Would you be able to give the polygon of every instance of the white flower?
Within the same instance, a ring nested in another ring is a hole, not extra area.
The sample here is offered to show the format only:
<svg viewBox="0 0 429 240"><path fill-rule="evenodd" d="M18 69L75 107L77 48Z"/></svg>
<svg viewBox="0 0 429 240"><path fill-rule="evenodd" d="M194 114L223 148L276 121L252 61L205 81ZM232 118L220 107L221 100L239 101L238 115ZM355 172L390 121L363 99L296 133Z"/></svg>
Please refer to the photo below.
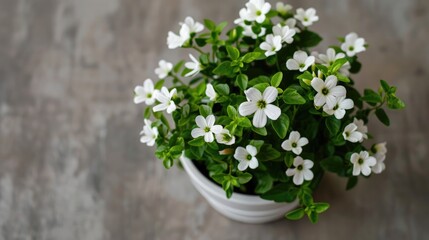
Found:
<svg viewBox="0 0 429 240"><path fill-rule="evenodd" d="M157 91L155 95L155 98L161 103L153 107L153 111L156 112L165 110L170 114L174 111L176 110L176 106L174 102L175 101L172 101L173 96L175 95L177 91L176 88L173 89L169 92L167 88L163 86L161 89L161 91Z"/></svg>
<svg viewBox="0 0 429 240"><path fill-rule="evenodd" d="M299 50L295 52L293 56L293 59L288 59L286 63L286 67L290 70L298 70L301 72L303 72L307 70L315 61L315 57L313 56L308 56L306 52Z"/></svg>
<svg viewBox="0 0 429 240"><path fill-rule="evenodd" d="M240 115L245 116L251 115L251 114L255 113L253 120L253 125L258 128L261 128L265 126L267 122L267 117L273 120L278 119L281 113L281 109L278 107L270 103L274 102L277 98L278 92L276 88L270 86L266 88L263 94L255 88L250 88L244 92L248 101L241 103L238 110L239 110Z"/></svg>
<svg viewBox="0 0 429 240"><path fill-rule="evenodd" d="M344 116L346 112L346 110L352 109L354 107L354 103L353 100L347 98L346 100L345 96L341 96L336 98L333 108L329 108L327 104L324 105L323 110L326 113L330 115L336 115L334 116L338 119L342 119Z"/></svg>
<svg viewBox="0 0 429 240"><path fill-rule="evenodd" d="M166 60L160 60L159 63L159 67L155 69L155 74L157 74L160 79L162 79L168 76L168 75L172 69L173 68L173 64L165 61Z"/></svg>
<svg viewBox="0 0 429 240"><path fill-rule="evenodd" d="M144 136L141 136L140 140L142 143L146 143L149 146L153 146L158 136L158 129L155 127L151 127L152 123L150 120L146 119L144 119L145 124L142 131L139 134Z"/></svg>
<svg viewBox="0 0 429 240"><path fill-rule="evenodd" d="M297 32L293 29L290 29L289 26L282 26L279 24L278 24L272 28L272 29L274 36L280 36L282 41L282 42L286 42L287 44L291 44L293 41L293 37L296 33Z"/></svg>
<svg viewBox="0 0 429 240"><path fill-rule="evenodd" d="M202 66L198 60L191 54L189 54L190 59L191 57L192 62L187 62L185 63L185 67L191 70L190 72L185 75L185 77L193 76L197 75L200 71L201 69L202 71Z"/></svg>
<svg viewBox="0 0 429 240"><path fill-rule="evenodd" d="M282 40L280 36L275 36L272 34L270 34L266 36L266 40L260 44L260 47L261 49L266 51L265 54L267 57L273 55L275 55L277 51L279 51L282 47Z"/></svg>
<svg viewBox="0 0 429 240"><path fill-rule="evenodd" d="M292 131L289 136L289 139L285 140L281 145L282 148L287 151L291 151L297 155L301 154L302 150L302 147L308 144L308 139L304 137L301 138L300 133L297 131Z"/></svg>
<svg viewBox="0 0 429 240"><path fill-rule="evenodd" d="M290 18L286 20L285 25L289 27L291 29L295 30L296 33L299 33L300 31L300 29L296 26L297 22L295 18Z"/></svg>
<svg viewBox="0 0 429 240"><path fill-rule="evenodd" d="M243 171L247 169L249 166L252 170L257 168L259 164L257 158L255 157L257 154L257 148L251 145L247 145L246 148L241 147L237 147L234 154L234 158L238 160L239 162L238 166L238 170Z"/></svg>
<svg viewBox="0 0 429 240"><path fill-rule="evenodd" d="M314 8L310 8L306 10L299 8L296 13L294 17L298 20L304 25L302 26L309 26L313 24L313 22L315 22L319 20L319 18L316 14L316 10Z"/></svg>
<svg viewBox="0 0 429 240"><path fill-rule="evenodd" d="M288 177L293 176L293 181L295 185L301 185L304 181L305 180L309 181L313 179L314 176L312 171L310 169L313 167L314 163L310 160L304 160L302 157L298 156L294 158L293 166L296 168L291 168L287 169L286 174Z"/></svg>
<svg viewBox="0 0 429 240"><path fill-rule="evenodd" d="M196 23L192 17L186 17L184 23L178 23L182 26L178 35L172 32L168 32L167 42L169 50L170 49L174 49L183 46L185 42L189 40L191 36L192 33L196 33L201 32L204 28L204 27L201 23L197 22Z"/></svg>
<svg viewBox="0 0 429 240"><path fill-rule="evenodd" d="M353 153L350 160L353 165L353 175L356 176L360 175L361 172L364 176L366 176L370 175L371 171L371 167L372 167L376 165L376 160L374 157L370 156L368 152L366 151L362 151L358 154L359 153Z"/></svg>
<svg viewBox="0 0 429 240"><path fill-rule="evenodd" d="M188 38L184 37L189 34L182 34L185 36L183 36L179 35L176 34L170 31L169 30L167 40L167 44L169 49L174 49L183 46L183 44L188 40L186 39Z"/></svg>
<svg viewBox="0 0 429 240"><path fill-rule="evenodd" d="M251 39L256 39L256 38L264 36L266 32L266 28L264 28L262 27L259 34L254 33L251 26L247 25L242 25L243 29L244 27L243 35L246 36L253 38Z"/></svg>
<svg viewBox="0 0 429 240"><path fill-rule="evenodd" d="M214 101L216 99L217 95L211 83L207 84L206 86L205 95L206 93L207 97L209 97L210 101Z"/></svg>
<svg viewBox="0 0 429 240"><path fill-rule="evenodd" d="M386 157L386 155L382 154L376 154L372 156L376 159L376 164L372 167L371 168L372 172L379 174L384 171L386 167L384 162Z"/></svg>
<svg viewBox="0 0 429 240"><path fill-rule="evenodd" d="M345 42L341 45L341 49L349 56L351 57L358 53L362 52L366 50L365 46L365 42L364 38L359 38L357 34L353 32L348 34L347 34L345 38Z"/></svg>
<svg viewBox="0 0 429 240"><path fill-rule="evenodd" d="M328 48L326 54L316 54L316 62L321 64L329 68L336 60L341 59L346 57L344 53L338 53L336 54L335 50L332 48ZM349 62L347 62L340 68L339 72L346 76L348 76L350 75L349 71L351 67L351 66Z"/></svg>
<svg viewBox="0 0 429 240"><path fill-rule="evenodd" d="M361 132L357 131L357 126L353 123L349 123L345 128L343 132L343 136L345 140L355 143L361 141L363 137L363 136Z"/></svg>
<svg viewBox="0 0 429 240"><path fill-rule="evenodd" d="M145 102L146 105L152 105L155 101L155 97L157 90L154 89L154 85L151 79L146 79L143 84L143 86L139 85L135 87L134 92L135 94L134 99L134 103L137 104L144 102Z"/></svg>
<svg viewBox="0 0 429 240"><path fill-rule="evenodd" d="M215 121L215 119L214 115L210 115L205 118L200 115L195 118L196 125L197 123L198 128L196 128L191 131L191 135L193 138L197 138L201 136L204 136L204 141L207 142L213 142L214 138L213 134L217 134L221 133L222 129L223 129L221 125L214 125Z"/></svg>
<svg viewBox="0 0 429 240"><path fill-rule="evenodd" d="M361 133L363 137L362 138L360 141L361 143L364 139L368 139L368 134L367 136L368 130L367 125L366 127L363 120L361 120L354 118L353 122L357 127L357 131Z"/></svg>
<svg viewBox="0 0 429 240"><path fill-rule="evenodd" d="M229 130L224 128L221 132L215 135L216 141L219 143L227 145L231 145L235 143L235 136L231 135L229 131Z"/></svg>
<svg viewBox="0 0 429 240"><path fill-rule="evenodd" d="M266 2L264 1L266 0L250 0L248 1L250 2L246 3L247 11L247 19L245 19L251 21L255 21L258 23L263 23L266 17L265 15L269 12L271 8L271 4Z"/></svg>
<svg viewBox="0 0 429 240"><path fill-rule="evenodd" d="M386 142L382 142L382 143L375 144L372 148L372 152L375 154L386 155L387 151L386 144Z"/></svg>
<svg viewBox="0 0 429 240"><path fill-rule="evenodd" d="M244 25L244 21L246 21L249 17L248 18L249 13L248 15L248 10L246 8L242 8L239 12L239 15L240 17L234 20L234 22L235 24L243 26Z"/></svg>
<svg viewBox="0 0 429 240"><path fill-rule="evenodd" d="M325 81L319 78L315 78L311 81L311 85L317 92L316 96L314 98L314 102L315 106L320 107L324 105L326 103L328 108L335 108L333 107L337 104L336 98L341 97L346 95L346 89L342 86L337 86L337 77L333 75L331 75L327 77Z"/></svg>
<svg viewBox="0 0 429 240"><path fill-rule="evenodd" d="M204 28L203 24L200 23L195 21L194 20L192 17L188 16L189 17L186 17L183 23L178 23L183 26L181 27L187 29L186 31L190 33L189 34L188 38L190 38L190 34L195 33L196 33L200 32L204 30Z"/></svg>
<svg viewBox="0 0 429 240"><path fill-rule="evenodd" d="M276 11L280 13L281 15L285 15L292 10L292 6L288 4L285 4L281 2L277 2L276 5Z"/></svg>

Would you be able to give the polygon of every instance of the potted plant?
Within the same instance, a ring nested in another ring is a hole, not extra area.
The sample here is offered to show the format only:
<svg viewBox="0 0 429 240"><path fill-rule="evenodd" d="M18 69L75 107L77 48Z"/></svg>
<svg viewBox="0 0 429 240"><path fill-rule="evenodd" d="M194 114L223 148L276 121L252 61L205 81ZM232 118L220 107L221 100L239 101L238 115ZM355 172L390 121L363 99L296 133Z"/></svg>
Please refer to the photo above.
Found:
<svg viewBox="0 0 429 240"><path fill-rule="evenodd" d="M189 62L181 61L175 64L161 60L155 72L160 80L146 79L142 86L135 87L134 103L145 103L144 124L140 141L150 146L156 146L156 157L161 159L167 169L180 161L196 187L216 210L236 220L255 223L270 221L285 215L288 219L300 219L306 214L312 222L317 222L319 214L328 209L328 203L314 201L312 196L325 172L332 172L348 179L347 190L356 185L359 176L368 177L373 174L379 174L385 169L386 143L372 143L366 124L373 113L384 125L389 125L389 119L383 108L402 109L405 105L395 94L396 88L381 80L379 90L364 89L363 95L356 90L351 75L359 72L361 67L357 54L367 50L367 42L355 33L349 33L335 45L320 53L310 51L323 39L308 28L319 19L314 8L293 10L290 5L279 3L274 7L263 0L250 0L240 12L231 29L225 30L227 22L217 24L207 19L201 24L189 16L182 23L178 34L169 31L167 41L169 49L182 48L191 50Z"/></svg>

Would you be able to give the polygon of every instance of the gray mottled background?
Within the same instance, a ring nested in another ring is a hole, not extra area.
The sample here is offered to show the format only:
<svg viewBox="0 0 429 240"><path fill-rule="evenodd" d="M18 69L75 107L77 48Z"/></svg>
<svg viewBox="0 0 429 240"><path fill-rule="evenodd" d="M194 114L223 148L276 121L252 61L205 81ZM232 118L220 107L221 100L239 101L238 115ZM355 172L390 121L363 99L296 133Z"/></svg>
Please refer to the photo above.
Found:
<svg viewBox="0 0 429 240"><path fill-rule="evenodd" d="M227 220L212 209L191 185L185 173L176 168L166 171L153 155L154 150L139 143L138 134L142 126L142 108L132 103L132 88L148 77L155 77L153 71L161 57L173 62L188 54L185 50L166 51L165 39L169 30L178 31L178 22L190 15L201 21L208 17L218 21L235 19L245 1L205 0L0 0L0 240L31 239L61 240L100 239L292 239L429 239L428 220L429 211L428 138L428 113L429 2L424 0L361 0L289 1L296 7L316 7L321 20L314 27L325 39L321 47L336 43L336 38L355 30L371 44L369 50L360 55L364 66L361 73L356 78L358 88L376 87L381 77L399 86L398 94L406 101L408 108L401 112L391 112L392 127L387 128L375 121L369 126L377 141L388 140L387 171L368 180L362 180L356 189L348 192L343 191L345 181L328 175L316 197L318 201L329 201L333 205L316 226L305 220L297 222L283 221L262 225L246 225Z"/></svg>

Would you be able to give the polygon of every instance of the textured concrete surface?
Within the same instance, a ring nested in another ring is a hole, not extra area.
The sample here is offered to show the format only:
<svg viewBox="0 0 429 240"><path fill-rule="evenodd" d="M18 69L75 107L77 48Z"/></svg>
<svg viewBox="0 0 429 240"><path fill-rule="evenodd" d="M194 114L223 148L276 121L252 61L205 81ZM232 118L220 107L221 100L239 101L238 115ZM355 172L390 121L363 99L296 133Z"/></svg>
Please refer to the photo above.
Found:
<svg viewBox="0 0 429 240"><path fill-rule="evenodd" d="M188 55L184 50L168 51L164 41L169 30L178 31L178 22L190 15L201 21L207 17L218 21L235 19L244 1L216 0L0 0L0 240L41 239L51 240L110 239L333 239L428 239L427 217L429 213L428 137L429 73L427 66L429 59L428 31L429 17L429 2L422 0L397 0L289 1L296 7L316 7L321 20L314 27L325 39L321 47L329 46L337 37L355 31L367 39L371 48L360 56L364 66L360 75L356 77L358 88L377 86L379 78L386 79L400 87L398 94L406 101L408 108L401 112L391 112L392 127L386 128L375 121L369 126L377 141L388 140L387 172L367 180L361 180L357 188L348 192L343 191L345 182L334 176L326 177L316 199L329 202L333 205L316 226L304 221L295 222L283 221L262 225L246 225L227 220L212 209L190 184L186 175L176 168L165 172L161 163L154 158L154 150L139 143L138 134L142 125L142 107L132 104L132 88L148 77L155 77L153 70L161 57L173 62Z"/></svg>

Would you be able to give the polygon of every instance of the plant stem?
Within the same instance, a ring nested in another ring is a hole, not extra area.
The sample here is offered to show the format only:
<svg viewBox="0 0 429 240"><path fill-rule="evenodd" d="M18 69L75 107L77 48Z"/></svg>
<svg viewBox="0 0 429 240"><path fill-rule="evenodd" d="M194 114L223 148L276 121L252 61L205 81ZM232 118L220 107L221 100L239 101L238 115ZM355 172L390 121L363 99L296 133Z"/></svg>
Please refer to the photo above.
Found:
<svg viewBox="0 0 429 240"><path fill-rule="evenodd" d="M201 54L205 54L201 49L195 46L192 47L192 48L199 52Z"/></svg>

